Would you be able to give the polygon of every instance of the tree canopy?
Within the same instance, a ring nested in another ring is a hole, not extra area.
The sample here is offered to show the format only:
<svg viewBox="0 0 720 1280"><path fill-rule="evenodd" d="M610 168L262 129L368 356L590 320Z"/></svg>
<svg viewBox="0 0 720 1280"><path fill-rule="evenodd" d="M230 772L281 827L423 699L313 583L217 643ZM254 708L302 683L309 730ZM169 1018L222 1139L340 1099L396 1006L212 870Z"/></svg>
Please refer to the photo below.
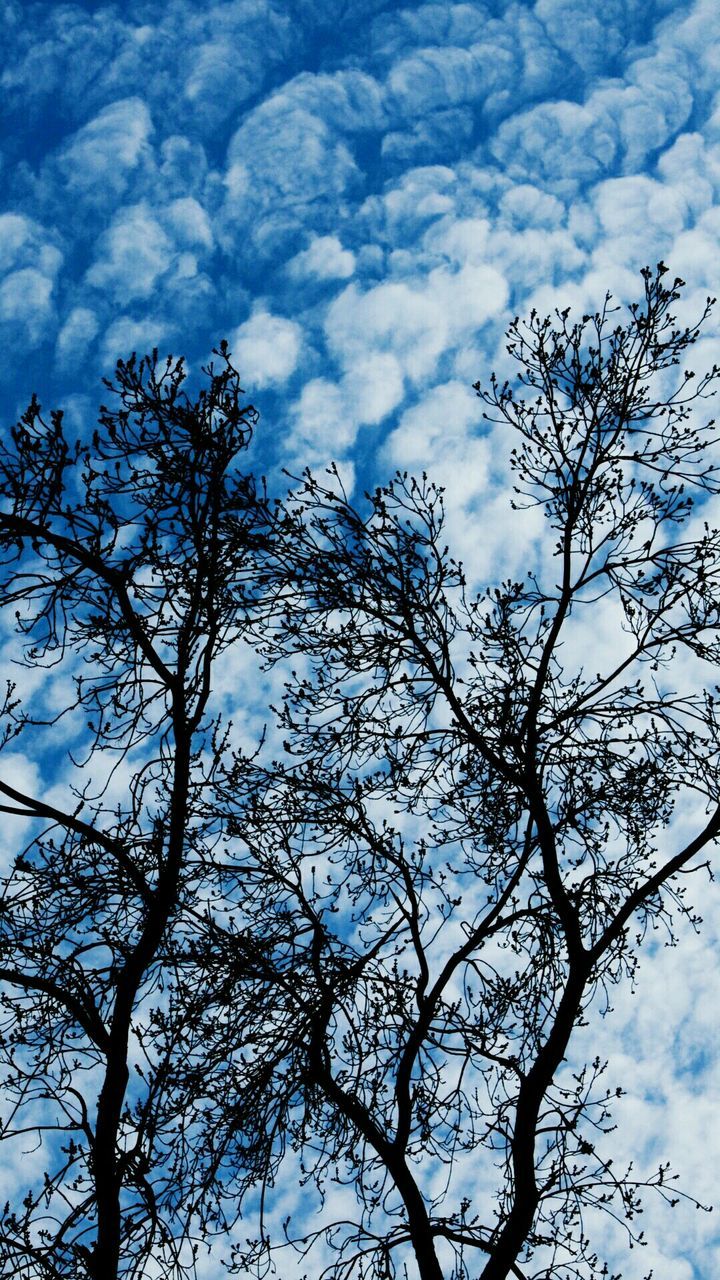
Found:
<svg viewBox="0 0 720 1280"><path fill-rule="evenodd" d="M239 1275L301 1272L344 1280L416 1275L425 1280L581 1279L607 1276L597 1229L603 1212L624 1224L631 1245L643 1193L678 1199L668 1163L647 1171L620 1167L613 1159L613 1087L600 1057L577 1062L572 1033L608 1010L616 984L631 983L647 931L696 917L685 896L685 875L705 865L720 832L720 742L713 668L720 656L720 534L706 521L708 500L718 491L715 427L702 414L719 370L695 376L687 362L712 304L687 328L672 318L682 285L659 266L621 319L609 296L595 315L516 318L507 334L517 382L476 384L489 418L513 432L514 505L539 508L546 537L527 576L481 590L444 543L444 494L426 477L400 475L356 504L332 470L320 479L308 472L277 502L236 467L256 418L223 345L197 399L187 396L182 361L122 361L93 440L70 445L59 413L46 421L34 401L4 447L0 472L0 541L5 555L0 602L12 611L41 695L22 701L9 685L4 711L6 752L27 741L44 769L67 753L50 798L0 778L4 812L31 821L29 841L5 874L0 912L0 966L8 1112L2 1135L35 1134L48 1169L6 1209L0 1228L0 1275L94 1278L198 1275L207 1244ZM213 692L235 670L238 709L256 699L249 652L282 675L283 696L262 742L240 741ZM288 1218L283 1239L269 1235L267 1205L290 1167L322 1211Z"/></svg>

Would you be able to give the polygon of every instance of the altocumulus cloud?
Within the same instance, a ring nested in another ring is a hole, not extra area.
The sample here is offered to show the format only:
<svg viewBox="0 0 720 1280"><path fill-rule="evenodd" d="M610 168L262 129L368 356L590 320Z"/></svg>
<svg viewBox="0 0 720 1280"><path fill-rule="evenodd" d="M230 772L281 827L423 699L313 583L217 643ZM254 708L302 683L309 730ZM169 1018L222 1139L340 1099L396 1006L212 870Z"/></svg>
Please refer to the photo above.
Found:
<svg viewBox="0 0 720 1280"><path fill-rule="evenodd" d="M12 212L0 213L0 323L10 359L16 355L22 343L34 349L51 330L54 318L53 295L55 282L62 260L62 253L42 227L26 215Z"/></svg>
<svg viewBox="0 0 720 1280"><path fill-rule="evenodd" d="M499 488L506 480L506 437L482 422L469 384L494 366L507 372L502 336L508 317L536 305L593 308L610 286L623 297L635 292L639 266L663 258L687 279L692 306L717 289L720 239L720 8L715 0L496 0L405 5L387 0L218 0L202 8L185 0L129 0L124 5L5 1L0 232L0 378L6 418L12 418L35 385L46 402L95 397L99 377L131 350L173 346L197 368L220 338L228 337L246 385L274 426L257 443L263 467L340 461L346 484L376 483L394 465L428 470L448 484L455 532L480 573L494 576L504 554L520 574L542 531L530 517L509 527ZM648 1126L678 1128L676 1099L693 1092L698 1135L707 1125L712 1063L698 1055L690 1076L669 1031L658 1045L653 1067L661 1083L652 1098L636 1099L633 1140L651 1146ZM656 1272L705 1280L715 1273L708 1219L688 1233L690 1260L679 1257L678 1232L653 1223ZM702 1013L713 999L710 967L692 960L688 998L675 1023L688 1044L707 1034ZM643 1055L625 1007L607 1032L619 1054ZM702 1181L703 1152L697 1138L684 1146L687 1181ZM645 978L650 1009L660 1007L660 980L653 969ZM627 1280L648 1271L644 1260Z"/></svg>
<svg viewBox="0 0 720 1280"><path fill-rule="evenodd" d="M246 381L251 385L261 388L275 384L284 384L295 370L300 352L302 331L297 323L261 310L256 310L248 321L238 327L231 339L230 344L234 360L239 369L247 370Z"/></svg>

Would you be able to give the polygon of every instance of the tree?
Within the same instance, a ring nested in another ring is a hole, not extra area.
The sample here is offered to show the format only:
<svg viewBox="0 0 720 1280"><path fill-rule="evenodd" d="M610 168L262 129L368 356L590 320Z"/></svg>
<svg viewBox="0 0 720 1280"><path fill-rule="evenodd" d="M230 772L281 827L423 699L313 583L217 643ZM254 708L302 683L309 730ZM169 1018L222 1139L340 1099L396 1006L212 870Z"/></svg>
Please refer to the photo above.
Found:
<svg viewBox="0 0 720 1280"><path fill-rule="evenodd" d="M253 604L252 542L262 540L262 504L236 466L247 446L256 410L244 404L237 374L222 347L204 388L193 402L184 391L184 363L172 359L118 362L112 407L100 409L99 426L89 443L71 445L59 412L46 421L35 398L0 453L0 604L13 611L23 646L29 696L22 702L8 683L3 712L0 811L29 821L29 841L3 877L0 899L1 1050L7 1072L2 1136L43 1148L43 1173L0 1219L0 1272L4 1276L41 1278L147 1276L192 1271L192 1248L184 1250L186 1206L178 1199L167 1161L173 1147L172 1127L163 1127L160 1100L182 1043L167 1044L153 1057L154 1020L175 1006L184 930L198 911L191 869L198 849L212 846L212 825L201 816L205 792L211 785L223 729L209 710L213 671L222 651L237 641ZM27 747L43 775L42 786L31 794L2 769L10 754Z"/></svg>
<svg viewBox="0 0 720 1280"><path fill-rule="evenodd" d="M508 352L520 365L520 389L496 381L476 386L490 416L514 432L515 503L539 507L546 520L548 554L528 577L474 595L443 542L443 495L427 480L399 475L357 509L334 477L323 483L308 473L277 520L266 575L275 610L256 635L269 663L294 661L280 713L286 755L269 766L239 757L219 768L216 798L228 824L222 862L227 904L235 906L234 936L211 924L199 947L203 1141L194 1153L196 1175L218 1174L213 1211L225 1230L240 1198L259 1176L268 1197L283 1156L294 1149L304 1184L314 1184L328 1212L318 1230L304 1214L286 1237L325 1278L391 1277L413 1256L421 1280L607 1277L590 1236L603 1210L625 1224L630 1245L643 1238L636 1224L643 1188L677 1200L668 1165L638 1175L613 1163L612 1101L623 1089L606 1085L602 1060L574 1061L573 1032L608 1010L614 985L631 982L646 933L693 914L683 887L720 837L720 772L717 689L689 686L684 653L711 665L720 660L720 534L702 523L703 501L718 490L713 427L698 415L717 382L717 367L699 379L685 365L703 322L678 328L671 313L683 281L666 286L663 264L644 274L644 295L621 323L608 298L599 313L573 321L568 311L511 324ZM257 1239L235 1253L236 1271L248 1275L273 1243L263 1225ZM613 638L604 648L584 648L599 617ZM267 994L264 1023L255 1016L258 983ZM197 1087L198 1063L184 1080L188 1098ZM679 816L695 830L679 841Z"/></svg>
<svg viewBox="0 0 720 1280"><path fill-rule="evenodd" d="M717 491L713 428L698 417L719 370L696 379L684 365L707 317L684 329L671 316L682 282L666 287L662 263L622 324L610 304L574 323L567 312L511 325L508 351L520 364L520 390L494 381L478 389L491 415L515 433L516 503L540 507L552 536L534 572L476 596L443 542L443 494L427 480L401 476L354 507L334 474L322 481L307 473L289 500L272 506L234 466L256 415L244 405L226 347L197 402L185 398L181 363L118 365L119 409L103 411L93 444L70 451L57 416L46 426L34 402L3 456L0 531L6 567L0 599L18 612L31 668L49 667L48 694L34 695L32 715L7 692L6 750L35 737L42 766L62 727L79 771L73 800L63 808L0 777L5 809L35 822L29 844L5 879L0 924L5 1052L15 1112L4 1131L36 1134L49 1148L48 1180L5 1214L0 1239L2 1271L29 1279L192 1274L198 1246L221 1237L237 1274L266 1274L276 1245L265 1210L284 1161L326 1202L326 1218L285 1223L287 1243L329 1280L385 1280L411 1266L422 1280L584 1279L606 1275L590 1239L598 1212L624 1220L632 1244L642 1188L676 1199L667 1165L639 1175L615 1167L604 1062L575 1062L574 1030L607 1009L614 984L631 981L646 931L694 916L683 887L720 835L720 740L713 682L691 686L683 654L710 665L720 657L720 535L702 523L704 501ZM210 700L217 659L248 639L283 676L284 697L266 744L242 750ZM579 646L599 614L613 634L613 644L587 658ZM237 1217L259 1211L259 1227L243 1245ZM678 844L678 815L695 833Z"/></svg>

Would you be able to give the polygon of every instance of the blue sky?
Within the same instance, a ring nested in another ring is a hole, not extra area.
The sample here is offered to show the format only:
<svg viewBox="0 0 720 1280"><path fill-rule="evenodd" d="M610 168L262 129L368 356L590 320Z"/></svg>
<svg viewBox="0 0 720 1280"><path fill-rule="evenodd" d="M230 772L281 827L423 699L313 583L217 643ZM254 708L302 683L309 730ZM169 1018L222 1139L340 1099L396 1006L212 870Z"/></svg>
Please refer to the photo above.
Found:
<svg viewBox="0 0 720 1280"><path fill-rule="evenodd" d="M463 419L463 438L478 428L479 416L467 387L496 360L507 317L541 298L596 299L608 283L631 295L638 267L663 255L701 292L711 287L717 234L717 61L712 34L720 20L713 0L685 3L614 0L601 6L569 0L403 6L364 0L344 4L229 2L198 9L194 4L17 4L4 4L2 219L0 223L0 325L4 354L0 369L3 410L12 416L33 388L85 416L94 404L99 377L123 353L157 344L200 362L219 338L229 337L248 389L264 410L263 455L276 461L321 461L331 451L349 466L411 464L433 441L410 445L402 426L429 397L429 417Z"/></svg>
<svg viewBox="0 0 720 1280"><path fill-rule="evenodd" d="M225 3L34 4L3 0L0 146L0 400L4 422L12 421L35 389L46 403L63 404L76 425L87 424L115 358L156 345L200 365L220 338L228 338L248 392L262 410L256 465L295 468L337 460L349 485L381 480L396 467L427 471L448 486L452 532L478 577L494 575L509 553L504 464L484 426L471 383L503 365L502 334L511 317L534 306L595 307L609 286L622 298L635 296L640 266L664 258L688 283L689 314L717 287L720 232L720 7L715 0L550 0L406 6L375 0L229 0ZM620 1008L613 1030L615 1053L632 1063L645 1056L651 1085L639 1083L622 1141L651 1150L660 1129L681 1148L680 1165L702 1199L709 1196L706 1135L718 1079L707 1054L708 1011L717 999L708 953L719 927L710 911L705 937L647 974L642 1019L657 1018L640 1033L636 1005ZM652 1218L656 1273L678 1280L706 1280L720 1271L699 1218ZM523 556L538 532L528 528L512 549ZM644 1276L653 1261L647 1252L625 1275Z"/></svg>

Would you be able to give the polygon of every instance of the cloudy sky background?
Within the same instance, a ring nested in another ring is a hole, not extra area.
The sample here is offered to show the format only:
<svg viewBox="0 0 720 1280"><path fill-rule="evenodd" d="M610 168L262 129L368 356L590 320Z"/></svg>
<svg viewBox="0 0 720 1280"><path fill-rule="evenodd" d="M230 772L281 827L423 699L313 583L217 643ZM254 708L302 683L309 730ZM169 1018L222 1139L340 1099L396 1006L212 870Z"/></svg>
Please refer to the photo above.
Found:
<svg viewBox="0 0 720 1280"><path fill-rule="evenodd" d="M509 524L504 441L484 426L471 383L504 366L502 334L513 314L556 305L595 309L607 287L626 300L637 294L639 267L662 258L688 282L688 315L718 288L720 152L720 8L715 0L569 0L401 6L381 0L230 0L226 3L33 4L1 2L0 404L4 423L11 422L36 389L45 403L63 404L75 425L87 424L115 358L156 345L200 365L220 338L227 337L249 394L263 411L255 464L272 471L337 460L348 483L363 488L399 467L427 471L447 486L454 545L480 580L527 556L538 529ZM707 899L705 935L646 963L638 996L623 1001L604 1031L631 1097L621 1116L624 1149L657 1161L669 1150L699 1198L712 1199L712 1153L717 1157L716 980L718 913ZM657 1280L707 1280L720 1273L720 1255L712 1249L714 1219L678 1208L673 1215L648 1210L649 1249L623 1260L624 1275L635 1280L655 1265Z"/></svg>

